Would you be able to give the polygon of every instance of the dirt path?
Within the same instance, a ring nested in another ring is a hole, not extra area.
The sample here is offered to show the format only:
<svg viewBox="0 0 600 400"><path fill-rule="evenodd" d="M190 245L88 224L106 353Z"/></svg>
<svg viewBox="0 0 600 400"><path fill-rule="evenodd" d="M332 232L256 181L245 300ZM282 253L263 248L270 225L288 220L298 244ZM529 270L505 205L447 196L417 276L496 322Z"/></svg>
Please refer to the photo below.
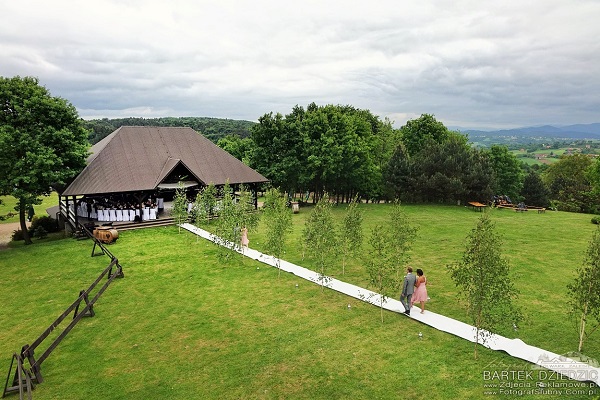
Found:
<svg viewBox="0 0 600 400"><path fill-rule="evenodd" d="M8 223L0 224L0 250L5 250L8 246L6 245L10 242L13 232L14 231L20 229L20 222L14 222L12 223ZM29 226L29 223L26 224Z"/></svg>

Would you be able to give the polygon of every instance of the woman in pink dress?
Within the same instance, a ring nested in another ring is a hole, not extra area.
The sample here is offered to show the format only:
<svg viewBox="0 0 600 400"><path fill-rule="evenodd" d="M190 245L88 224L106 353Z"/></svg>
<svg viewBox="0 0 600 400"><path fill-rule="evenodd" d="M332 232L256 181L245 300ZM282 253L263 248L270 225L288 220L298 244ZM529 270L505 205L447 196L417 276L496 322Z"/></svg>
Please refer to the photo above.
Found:
<svg viewBox="0 0 600 400"><path fill-rule="evenodd" d="M425 302L428 298L426 286L426 278L423 274L423 272L421 269L417 269L417 273L416 288L413 295L411 299L411 308L414 303L419 302L421 307L421 314L425 313L424 312Z"/></svg>
<svg viewBox="0 0 600 400"><path fill-rule="evenodd" d="M241 231L241 243L242 247L244 247L248 248L249 242L248 235L248 231L246 227L243 227Z"/></svg>

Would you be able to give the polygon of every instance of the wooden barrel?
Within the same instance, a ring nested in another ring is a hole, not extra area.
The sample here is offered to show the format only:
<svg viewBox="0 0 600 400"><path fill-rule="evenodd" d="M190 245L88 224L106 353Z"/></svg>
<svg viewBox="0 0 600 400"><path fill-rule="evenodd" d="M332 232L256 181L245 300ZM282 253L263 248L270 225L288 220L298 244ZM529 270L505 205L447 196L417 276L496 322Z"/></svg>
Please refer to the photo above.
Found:
<svg viewBox="0 0 600 400"><path fill-rule="evenodd" d="M94 237L95 237L102 242L107 244L113 242L117 240L119 236L118 232L115 228L109 227L98 227L93 231Z"/></svg>

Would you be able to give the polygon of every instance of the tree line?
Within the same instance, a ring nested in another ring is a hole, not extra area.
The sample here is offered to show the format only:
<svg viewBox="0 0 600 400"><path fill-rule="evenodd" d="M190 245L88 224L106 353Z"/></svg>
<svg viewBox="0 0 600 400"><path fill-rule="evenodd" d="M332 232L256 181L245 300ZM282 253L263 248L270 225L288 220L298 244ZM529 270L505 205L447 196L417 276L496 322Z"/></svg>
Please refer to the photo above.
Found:
<svg viewBox="0 0 600 400"><path fill-rule="evenodd" d="M321 106L311 103L305 108L296 105L288 115L266 113L257 122L201 117L186 117L102 119L82 121L89 134L89 140L92 145L123 125L148 126L188 126L199 132L242 161L269 178L275 187L280 187L290 194L312 192L314 203L327 192L336 202L347 202L356 196L367 201L391 201L396 198L406 202L462 204L470 201L487 202L495 195L507 195L513 202L574 212L600 213L600 170L595 159L587 155L564 156L550 166L529 166L522 162L502 144L480 149L469 141L468 135L448 129L432 115L424 114L395 130L390 121L349 105L329 105Z"/></svg>
<svg viewBox="0 0 600 400"><path fill-rule="evenodd" d="M250 121L215 118L203 117L174 117L152 118L141 118L129 117L127 118L82 120L83 125L89 132L89 142L93 145L117 129L122 126L148 126L171 127L189 127L202 134L216 143L220 139L230 135L242 138L250 136L250 129L255 123Z"/></svg>
<svg viewBox="0 0 600 400"><path fill-rule="evenodd" d="M273 185L291 194L313 192L315 202L325 193L338 202L347 202L356 196L364 200L390 201L397 199L407 202L461 204L471 201L488 202L495 195L507 195L515 204L522 201L528 205L554 208L564 211L598 213L600 186L600 168L597 160L587 155L564 156L552 166L532 167L524 164L504 146L494 145L485 149L478 148L471 143L467 135L449 129L432 115L426 114L409 121L399 129L393 128L390 121L351 106L332 105L318 106L313 102L305 108L296 105L288 115L268 113L259 118L259 122L251 128L251 136L247 138L226 137L218 142L220 146L270 179Z"/></svg>

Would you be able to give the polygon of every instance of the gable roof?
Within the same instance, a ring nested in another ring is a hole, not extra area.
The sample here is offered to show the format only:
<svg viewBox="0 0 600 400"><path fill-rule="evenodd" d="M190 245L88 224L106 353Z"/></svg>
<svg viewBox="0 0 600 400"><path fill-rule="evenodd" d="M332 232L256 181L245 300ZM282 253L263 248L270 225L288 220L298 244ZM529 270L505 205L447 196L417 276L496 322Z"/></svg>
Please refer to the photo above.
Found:
<svg viewBox="0 0 600 400"><path fill-rule="evenodd" d="M118 129L93 146L85 168L63 192L62 195L83 195L153 190L179 165L184 167L193 175L187 179L196 179L200 184L207 185L211 183L222 185L229 181L230 185L268 182L266 178L231 155L191 128L175 127L139 127L125 126Z"/></svg>

